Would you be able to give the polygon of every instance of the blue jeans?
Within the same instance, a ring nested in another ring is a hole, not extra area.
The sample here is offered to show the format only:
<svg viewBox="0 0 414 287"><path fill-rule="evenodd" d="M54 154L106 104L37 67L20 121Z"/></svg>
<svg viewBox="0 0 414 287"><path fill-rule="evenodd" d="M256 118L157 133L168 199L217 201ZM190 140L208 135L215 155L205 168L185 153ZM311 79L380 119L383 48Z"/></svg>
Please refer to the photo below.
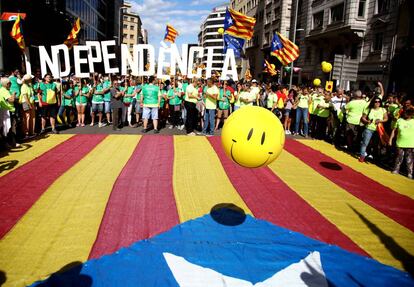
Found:
<svg viewBox="0 0 414 287"><path fill-rule="evenodd" d="M308 108L302 108L298 107L296 110L296 116L295 129L295 133L298 133L299 131L299 127L301 119L303 119L303 123L304 135L307 136L308 134Z"/></svg>
<svg viewBox="0 0 414 287"><path fill-rule="evenodd" d="M202 132L206 134L207 134L207 130L209 126L209 134L212 135L214 134L215 122L215 114L216 110L214 109L207 109L205 110L204 119L204 126Z"/></svg>
<svg viewBox="0 0 414 287"><path fill-rule="evenodd" d="M366 149L369 144L372 137L375 132L375 131L365 128L364 132L363 130L361 145L360 151L360 155L364 157L367 156Z"/></svg>

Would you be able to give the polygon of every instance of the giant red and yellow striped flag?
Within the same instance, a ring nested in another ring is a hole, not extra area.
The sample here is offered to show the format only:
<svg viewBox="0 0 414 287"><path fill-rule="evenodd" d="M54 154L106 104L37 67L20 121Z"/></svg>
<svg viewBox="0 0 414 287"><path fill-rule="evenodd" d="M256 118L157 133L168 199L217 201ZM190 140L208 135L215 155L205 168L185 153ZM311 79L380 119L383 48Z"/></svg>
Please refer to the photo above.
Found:
<svg viewBox="0 0 414 287"><path fill-rule="evenodd" d="M80 22L80 18L77 18L70 33L64 43L70 49L74 46L72 45L77 45L79 42L77 36L80 31L81 27Z"/></svg>
<svg viewBox="0 0 414 287"><path fill-rule="evenodd" d="M211 209L219 203L233 203L250 215L290 230L290 235L272 234L251 246L277 246L279 236L289 240L296 232L329 244L333 244L353 253L372 258L401 270L409 270L414 252L414 192L412 180L382 169L373 164L361 164L351 156L322 141L286 139L284 152L269 166L255 169L243 168L232 162L223 151L220 137L113 135L96 134L92 135L54 135L31 142L31 149L10 153L3 158L0 174L0 270L8 275L3 287L14 286L26 286L46 277L72 262L84 262L89 259L112 253L139 240L147 239L166 231L177 225L210 213ZM236 246L244 252L251 245L240 242ZM211 242L225 250L225 241ZM191 234L193 230L187 229L182 234ZM256 229L250 229L246 234L254 234ZM232 226L224 226L222 230L232 229ZM184 247L191 243L179 241ZM119 265L123 265L134 260L128 260ZM294 246L290 244L288 254ZM151 260L144 254L144 260ZM102 269L97 275L103 276ZM136 286L156 286L142 284ZM364 258L368 263L373 260Z"/></svg>
<svg viewBox="0 0 414 287"><path fill-rule="evenodd" d="M279 33L275 33L272 41L271 48L271 55L277 57L280 62L281 62L283 66L285 66L294 61L299 57L299 50L298 46L285 37Z"/></svg>
<svg viewBox="0 0 414 287"><path fill-rule="evenodd" d="M224 27L225 33L231 35L235 37L244 39L249 40L252 38L254 32L254 28L256 20L255 18L247 16L241 13L231 9L227 9L224 22Z"/></svg>
<svg viewBox="0 0 414 287"><path fill-rule="evenodd" d="M264 63L265 68L264 71L265 73L269 73L272 76L276 76L277 74L277 73L276 69L271 65L273 64L270 64L265 58L265 65Z"/></svg>
<svg viewBox="0 0 414 287"><path fill-rule="evenodd" d="M178 35L179 35L177 30L172 26L168 24L167 23L166 30L164 40L165 41L172 42L170 43L175 43L175 40Z"/></svg>
<svg viewBox="0 0 414 287"><path fill-rule="evenodd" d="M23 51L25 50L25 43L23 35L22 27L21 22L21 18L19 13L18 15L13 26L11 31L10 34L13 39L15 39L20 49Z"/></svg>

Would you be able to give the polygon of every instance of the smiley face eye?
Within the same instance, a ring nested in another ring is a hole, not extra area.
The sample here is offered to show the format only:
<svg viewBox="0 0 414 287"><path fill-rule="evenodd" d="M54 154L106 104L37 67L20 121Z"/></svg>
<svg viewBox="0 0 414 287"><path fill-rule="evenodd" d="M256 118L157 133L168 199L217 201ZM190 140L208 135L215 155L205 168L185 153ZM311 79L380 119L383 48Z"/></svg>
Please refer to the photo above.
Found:
<svg viewBox="0 0 414 287"><path fill-rule="evenodd" d="M252 136L253 132L253 128L251 128L251 130L249 132L247 139L248 142Z"/></svg>
<svg viewBox="0 0 414 287"><path fill-rule="evenodd" d="M263 145L265 140L265 132L263 132L261 140L261 145Z"/></svg>

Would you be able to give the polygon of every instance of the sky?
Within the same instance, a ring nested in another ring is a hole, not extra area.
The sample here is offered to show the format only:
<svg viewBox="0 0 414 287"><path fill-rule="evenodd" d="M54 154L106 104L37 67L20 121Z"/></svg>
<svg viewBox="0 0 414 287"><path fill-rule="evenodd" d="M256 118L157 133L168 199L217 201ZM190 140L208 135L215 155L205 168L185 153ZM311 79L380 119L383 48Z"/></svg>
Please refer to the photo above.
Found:
<svg viewBox="0 0 414 287"><path fill-rule="evenodd" d="M204 0L182 1L176 0L172 1L160 0L128 0L132 5L132 10L140 16L144 28L148 30L149 40L149 44L151 44L158 48L165 35L166 24L170 24L180 33L176 40L179 50L181 50L181 44L185 43L190 44L198 44L198 34L200 31L200 25L206 18L213 8L227 2L222 0Z"/></svg>

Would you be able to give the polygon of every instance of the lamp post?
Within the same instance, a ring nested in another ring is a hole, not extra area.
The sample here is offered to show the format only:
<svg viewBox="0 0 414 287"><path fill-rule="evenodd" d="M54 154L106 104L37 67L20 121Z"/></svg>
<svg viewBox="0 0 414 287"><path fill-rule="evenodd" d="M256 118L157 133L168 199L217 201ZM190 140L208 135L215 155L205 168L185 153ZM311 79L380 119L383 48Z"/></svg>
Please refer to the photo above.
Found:
<svg viewBox="0 0 414 287"><path fill-rule="evenodd" d="M121 6L119 9L118 22L119 27L118 32L118 45L122 44L121 43L121 29L123 28L121 24L121 14L123 10L124 9L129 8L125 6Z"/></svg>
<svg viewBox="0 0 414 287"><path fill-rule="evenodd" d="M297 26L298 8L298 0L296 0L295 3L295 9L294 24L293 43L295 43L296 39ZM292 61L291 64L290 78L289 85L289 90L290 90L292 85L293 79L293 62L295 61Z"/></svg>

